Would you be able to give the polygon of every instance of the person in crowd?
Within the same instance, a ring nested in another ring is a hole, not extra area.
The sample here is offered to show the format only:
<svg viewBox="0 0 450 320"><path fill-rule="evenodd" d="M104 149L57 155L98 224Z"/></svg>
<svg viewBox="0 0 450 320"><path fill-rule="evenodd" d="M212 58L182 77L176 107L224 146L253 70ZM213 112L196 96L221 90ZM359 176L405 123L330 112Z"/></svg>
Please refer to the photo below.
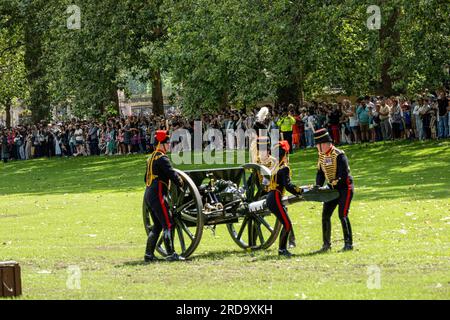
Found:
<svg viewBox="0 0 450 320"><path fill-rule="evenodd" d="M446 97L445 90L441 90L439 94L439 97L437 101L438 109L438 135L439 139L444 139L450 136L449 129L449 124L450 120L449 113L450 107L449 103L449 99Z"/></svg>
<svg viewBox="0 0 450 320"><path fill-rule="evenodd" d="M363 99L361 98L358 100L358 104L356 112L360 128L361 142L364 143L369 141L369 124L370 120L369 115L369 108L366 103L367 102Z"/></svg>
<svg viewBox="0 0 450 320"><path fill-rule="evenodd" d="M74 155L78 156L84 154L84 140L85 142L84 132L80 124L77 124L74 132L74 136L76 145L76 154Z"/></svg>
<svg viewBox="0 0 450 320"><path fill-rule="evenodd" d="M433 108L430 112L430 138L434 140L435 140L438 138L437 131L437 119L436 112Z"/></svg>
<svg viewBox="0 0 450 320"><path fill-rule="evenodd" d="M89 126L88 135L88 139L90 154L93 155L100 155L99 144L99 128L97 124L92 122Z"/></svg>
<svg viewBox="0 0 450 320"><path fill-rule="evenodd" d="M340 124L341 112L339 109L337 104L333 104L331 110L329 110L328 115L328 122L329 130L332 134L332 138L335 144L338 145L340 144Z"/></svg>
<svg viewBox="0 0 450 320"><path fill-rule="evenodd" d="M424 140L423 122L422 119L420 112L424 103L424 101L421 97L416 103L413 110L413 116L415 120L416 130L415 136L420 140Z"/></svg>
<svg viewBox="0 0 450 320"><path fill-rule="evenodd" d="M9 159L9 154L8 139L7 132L8 131L4 130L1 132L0 139L1 156L1 160L5 163L7 163Z"/></svg>
<svg viewBox="0 0 450 320"><path fill-rule="evenodd" d="M292 138L293 126L295 125L296 121L294 117L293 118L292 113L289 109L289 111L283 111L282 116L278 121L277 124L282 134L283 139L284 139L289 143L290 149L289 153L293 153Z"/></svg>
<svg viewBox="0 0 450 320"><path fill-rule="evenodd" d="M405 134L403 138L405 138L411 140L413 139L414 135L412 125L412 116L410 104L406 100L402 102L403 122L404 130Z"/></svg>
<svg viewBox="0 0 450 320"><path fill-rule="evenodd" d="M292 138L293 148L295 149L299 149L301 145L300 132L299 122L301 121L300 116L298 111L294 110L293 112L293 116L295 120L295 124L293 126L293 134Z"/></svg>
<svg viewBox="0 0 450 320"><path fill-rule="evenodd" d="M360 139L359 140L360 132L359 127L359 123L356 111L357 111L356 106L351 104L349 100L344 101L344 107L345 113L349 119L349 125L353 141L353 143L359 143Z"/></svg>
<svg viewBox="0 0 450 320"><path fill-rule="evenodd" d="M305 130L306 142L307 148L312 148L314 145L313 138L314 130L316 123L316 118L308 111L307 110L303 119Z"/></svg>
<svg viewBox="0 0 450 320"><path fill-rule="evenodd" d="M124 138L123 145L124 143L125 149L125 154L130 155L132 151L131 138L132 136L131 123L129 119L127 119L123 128Z"/></svg>
<svg viewBox="0 0 450 320"><path fill-rule="evenodd" d="M431 129L430 125L431 117L431 107L429 98L424 98L423 100L423 104L420 109L419 112L422 122L423 138L426 139L430 139L431 137Z"/></svg>
<svg viewBox="0 0 450 320"><path fill-rule="evenodd" d="M379 113L380 123L382 134L383 139L384 141L391 140L392 138L392 129L390 121L390 106L389 101L386 100L388 99L382 99L381 103L381 107Z"/></svg>
<svg viewBox="0 0 450 320"><path fill-rule="evenodd" d="M392 104L391 108L390 109L390 114L392 125L392 131L393 135L392 136L393 140L399 139L402 137L403 125L404 118L402 109L401 108L398 99L394 98L391 98Z"/></svg>

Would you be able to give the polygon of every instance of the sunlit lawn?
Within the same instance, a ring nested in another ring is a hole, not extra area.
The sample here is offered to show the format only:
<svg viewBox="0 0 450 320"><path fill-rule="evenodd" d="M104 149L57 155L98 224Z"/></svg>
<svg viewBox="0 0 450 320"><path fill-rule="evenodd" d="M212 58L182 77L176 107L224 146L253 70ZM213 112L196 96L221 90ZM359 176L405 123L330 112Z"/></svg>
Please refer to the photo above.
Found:
<svg viewBox="0 0 450 320"><path fill-rule="evenodd" d="M450 299L450 145L449 141L420 143L379 143L365 147L357 146L343 147L349 158L356 185L356 190L350 213L355 239L355 251L348 253L337 253L343 244L341 227L337 215L333 215L333 251L325 255L307 255L321 246L321 205L316 203L298 203L289 208L297 237L296 256L290 260L278 259L276 244L270 250L255 253L243 252L233 242L224 226L218 226L215 236L206 229L199 247L190 260L184 263L142 264L146 238L142 222L141 204L144 187L145 156L135 156L40 160L0 164L0 260L15 260L22 264L24 299L353 299ZM294 183L313 184L317 157L313 149L297 152L291 159ZM69 265L81 268L81 289L71 289L67 285ZM372 288L372 270L381 270L381 282L379 288ZM202 166L192 165L178 168L198 168Z"/></svg>

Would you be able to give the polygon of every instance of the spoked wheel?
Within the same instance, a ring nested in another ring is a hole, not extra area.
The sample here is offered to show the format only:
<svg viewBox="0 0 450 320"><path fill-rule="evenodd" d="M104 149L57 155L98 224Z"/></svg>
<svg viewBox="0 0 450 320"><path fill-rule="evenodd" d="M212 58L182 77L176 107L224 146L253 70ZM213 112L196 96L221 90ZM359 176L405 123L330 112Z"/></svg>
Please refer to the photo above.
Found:
<svg viewBox="0 0 450 320"><path fill-rule="evenodd" d="M174 169L180 175L184 182L182 189L178 187L173 183L171 183L167 199L168 205L174 221L173 234L174 247L176 252L183 257L187 258L195 251L201 239L204 225L204 216L202 210L203 207L201 197L195 184L189 176L180 170ZM148 236L153 224L152 217L150 213L151 208L148 208L144 199L143 206L143 217L145 229ZM162 233L161 233L156 249L163 257L167 256L163 241Z"/></svg>
<svg viewBox="0 0 450 320"><path fill-rule="evenodd" d="M269 248L276 240L281 229L281 224L274 214L268 213L257 214L251 213L247 213L239 222L227 224L227 227L230 234L235 243L240 247L247 250L256 250ZM245 174L243 176L243 185L246 192L246 201L249 203L264 199L264 187L261 183L260 176L263 172L267 178L267 168L261 169L261 166L254 164L244 166L245 170Z"/></svg>

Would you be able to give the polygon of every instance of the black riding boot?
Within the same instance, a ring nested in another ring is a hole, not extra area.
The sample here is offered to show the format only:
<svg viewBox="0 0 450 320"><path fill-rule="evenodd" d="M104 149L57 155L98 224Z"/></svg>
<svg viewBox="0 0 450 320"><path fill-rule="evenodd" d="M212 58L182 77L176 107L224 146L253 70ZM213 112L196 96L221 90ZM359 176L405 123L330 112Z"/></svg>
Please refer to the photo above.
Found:
<svg viewBox="0 0 450 320"><path fill-rule="evenodd" d="M150 231L147 241L146 251L145 256L144 258L145 262L149 262L156 261L157 259L154 254L159 235L158 235L152 231Z"/></svg>
<svg viewBox="0 0 450 320"><path fill-rule="evenodd" d="M289 232L286 232L285 228L283 228L280 233L279 251L279 255L281 256L290 257L293 255L287 250L287 243L289 235Z"/></svg>
<svg viewBox="0 0 450 320"><path fill-rule="evenodd" d="M176 253L175 253L173 241L173 233L167 229L163 231L164 246L165 245L167 255L166 260L169 261L175 261L186 260L182 257L181 257Z"/></svg>
<svg viewBox="0 0 450 320"><path fill-rule="evenodd" d="M322 248L314 252L314 253L318 254L327 252L331 250L331 219L322 219L322 227L323 239L323 243Z"/></svg>
<svg viewBox="0 0 450 320"><path fill-rule="evenodd" d="M295 248L296 246L296 240L294 232L293 228L289 234L288 241L289 239L288 244L289 242L289 248Z"/></svg>
<svg viewBox="0 0 450 320"><path fill-rule="evenodd" d="M331 249L331 228L332 230L331 223L331 219L322 219L322 223L323 241L323 245L321 250L323 251L327 251Z"/></svg>
<svg viewBox="0 0 450 320"><path fill-rule="evenodd" d="M340 219L341 221L342 226L343 230L344 242L345 244L342 250L342 251L346 251L354 249L353 248L352 231L350 221L348 217L344 217Z"/></svg>

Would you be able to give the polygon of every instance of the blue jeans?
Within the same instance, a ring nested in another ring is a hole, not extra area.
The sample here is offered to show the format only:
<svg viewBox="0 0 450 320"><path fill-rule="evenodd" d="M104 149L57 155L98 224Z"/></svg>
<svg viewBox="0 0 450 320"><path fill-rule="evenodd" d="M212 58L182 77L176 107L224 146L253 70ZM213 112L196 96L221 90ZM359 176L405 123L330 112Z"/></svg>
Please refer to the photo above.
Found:
<svg viewBox="0 0 450 320"><path fill-rule="evenodd" d="M438 127L438 137L441 138L447 138L449 135L449 125L448 114L444 116L439 116Z"/></svg>
<svg viewBox="0 0 450 320"><path fill-rule="evenodd" d="M419 140L423 140L424 138L423 126L423 122L420 116L416 115L415 117L416 121L417 137Z"/></svg>
<svg viewBox="0 0 450 320"><path fill-rule="evenodd" d="M312 130L305 130L306 134L307 146L314 147L314 131Z"/></svg>

